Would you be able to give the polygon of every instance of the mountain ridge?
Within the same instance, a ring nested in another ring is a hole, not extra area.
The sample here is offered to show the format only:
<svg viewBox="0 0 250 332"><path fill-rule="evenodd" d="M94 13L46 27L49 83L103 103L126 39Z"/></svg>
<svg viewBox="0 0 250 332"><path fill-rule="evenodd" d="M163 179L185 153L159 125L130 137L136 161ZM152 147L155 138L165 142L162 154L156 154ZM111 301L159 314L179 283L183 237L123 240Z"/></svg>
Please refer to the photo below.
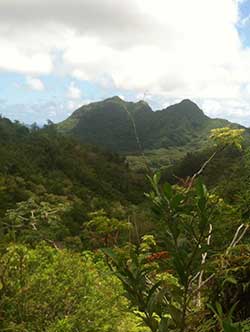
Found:
<svg viewBox="0 0 250 332"><path fill-rule="evenodd" d="M82 142L102 146L107 149L113 151L126 154L138 152L138 138L140 141L143 149L150 150L175 147L182 147L193 142L198 145L202 143L207 137L210 129L227 126L238 127L244 127L222 119L211 119L192 101L188 99L184 99L179 103L169 106L161 110L153 111L149 104L143 100L136 102L127 102L117 96L100 101L81 106L68 118L57 125L58 131L64 134L72 136Z"/></svg>

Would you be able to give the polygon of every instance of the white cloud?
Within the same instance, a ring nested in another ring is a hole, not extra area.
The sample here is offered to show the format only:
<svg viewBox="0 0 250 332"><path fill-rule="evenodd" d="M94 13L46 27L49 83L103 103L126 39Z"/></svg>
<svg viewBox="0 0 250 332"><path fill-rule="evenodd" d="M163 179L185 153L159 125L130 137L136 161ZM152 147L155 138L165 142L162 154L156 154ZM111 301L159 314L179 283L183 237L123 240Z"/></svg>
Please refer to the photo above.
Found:
<svg viewBox="0 0 250 332"><path fill-rule="evenodd" d="M40 79L32 77L27 77L26 79L26 83L29 88L36 91L40 91L44 90L44 86L43 82Z"/></svg>
<svg viewBox="0 0 250 332"><path fill-rule="evenodd" d="M241 120L247 113L246 106L250 98L244 87L250 83L250 51L243 47L236 26L240 23L239 4L244 0L128 0L124 1L118 0L56 0L52 1L46 0L0 0L0 42L1 48L0 69L17 72L22 72L32 76L43 74L62 72L80 80L88 80L99 83L103 89L133 90L138 95L148 92L152 98L159 98L164 102L188 97L199 101L208 108L210 113L232 118L238 114ZM81 100L81 91L72 81L68 90L68 97L73 100ZM57 53L60 53L60 64L57 63Z"/></svg>
<svg viewBox="0 0 250 332"><path fill-rule="evenodd" d="M0 70L7 70L13 72L25 73L34 74L49 74L52 70L52 60L49 52L44 51L40 50L28 50L29 39L22 36L19 41L19 37L13 37L9 39L6 35L1 35L0 31L0 43L1 47L0 66ZM21 42L23 37L23 43Z"/></svg>
<svg viewBox="0 0 250 332"><path fill-rule="evenodd" d="M71 82L68 88L68 97L72 99L77 99L81 98L81 90L76 86L74 82Z"/></svg>

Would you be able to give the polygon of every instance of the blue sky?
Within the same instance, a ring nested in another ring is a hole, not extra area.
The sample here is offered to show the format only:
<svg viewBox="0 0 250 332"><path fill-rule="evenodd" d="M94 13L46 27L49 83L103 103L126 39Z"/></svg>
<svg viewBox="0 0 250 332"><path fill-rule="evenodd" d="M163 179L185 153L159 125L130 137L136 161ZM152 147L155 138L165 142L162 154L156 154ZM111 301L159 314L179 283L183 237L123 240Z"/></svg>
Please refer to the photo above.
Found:
<svg viewBox="0 0 250 332"><path fill-rule="evenodd" d="M70 4L67 0L41 1L22 0L22 7L18 0L0 0L0 113L4 116L26 123L44 123L48 119L58 122L66 118L80 105L117 95L127 100L137 101L143 98L155 109L162 108L186 98L194 100L210 117L221 117L250 126L250 0L175 0L128 0L123 3L117 0L73 0Z"/></svg>
<svg viewBox="0 0 250 332"><path fill-rule="evenodd" d="M241 23L243 20L243 25L242 23L237 27L244 47L250 47L250 1L244 1L244 2L240 4L240 13Z"/></svg>

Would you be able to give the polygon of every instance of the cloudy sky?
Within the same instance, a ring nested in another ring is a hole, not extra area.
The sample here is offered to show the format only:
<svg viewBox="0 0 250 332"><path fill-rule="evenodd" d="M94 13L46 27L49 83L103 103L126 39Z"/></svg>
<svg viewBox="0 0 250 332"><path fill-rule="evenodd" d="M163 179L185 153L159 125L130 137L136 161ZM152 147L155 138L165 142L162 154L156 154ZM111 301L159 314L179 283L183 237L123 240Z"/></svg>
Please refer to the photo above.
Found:
<svg viewBox="0 0 250 332"><path fill-rule="evenodd" d="M27 123L37 122L42 123L48 119L57 122L65 118L80 105L115 95L121 96L127 100L139 100L143 98L155 109L162 108L186 98L194 100L210 117L221 117L250 126L250 0L104 0L0 0L0 114Z"/></svg>

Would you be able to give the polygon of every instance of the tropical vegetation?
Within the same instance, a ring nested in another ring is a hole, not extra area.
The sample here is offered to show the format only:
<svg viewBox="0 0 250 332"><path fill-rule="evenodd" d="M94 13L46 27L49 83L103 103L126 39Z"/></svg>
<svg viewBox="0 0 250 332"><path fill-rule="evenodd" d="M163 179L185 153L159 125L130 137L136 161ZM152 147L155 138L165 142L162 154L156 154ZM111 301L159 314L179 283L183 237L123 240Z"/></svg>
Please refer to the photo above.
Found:
<svg viewBox="0 0 250 332"><path fill-rule="evenodd" d="M50 122L41 129L35 124L28 128L18 122L12 122L5 118L0 118L0 331L25 332L128 332L237 332L250 331L250 239L249 235L250 171L250 155L248 130L221 120L211 121L189 101L185 101L174 107L154 115L144 102L127 104L116 97L102 103L105 110L110 108L113 117L115 111L112 105L117 104L121 107L129 107L132 129L126 125L119 112L120 125L111 134L106 136L110 114L106 116L98 103L79 110L67 121L57 126ZM139 117L150 123L152 117L159 117L164 127L148 136L140 131L146 124L138 125ZM171 149L177 156L164 167L152 156L154 149ZM144 166L132 169L127 159L136 148L138 152L135 156ZM85 132L83 123L94 123L92 118L101 120L95 126L96 137L91 130ZM194 145L192 149L181 141L188 136ZM112 136L120 131L122 135L114 144ZM101 143L103 134L106 138L105 147ZM150 153L144 153L144 143L149 149ZM164 137L164 130L168 131L169 136ZM127 142L124 136L129 129ZM171 123L175 125L169 133ZM172 120L162 121L165 117ZM177 123L183 124L177 128Z"/></svg>

